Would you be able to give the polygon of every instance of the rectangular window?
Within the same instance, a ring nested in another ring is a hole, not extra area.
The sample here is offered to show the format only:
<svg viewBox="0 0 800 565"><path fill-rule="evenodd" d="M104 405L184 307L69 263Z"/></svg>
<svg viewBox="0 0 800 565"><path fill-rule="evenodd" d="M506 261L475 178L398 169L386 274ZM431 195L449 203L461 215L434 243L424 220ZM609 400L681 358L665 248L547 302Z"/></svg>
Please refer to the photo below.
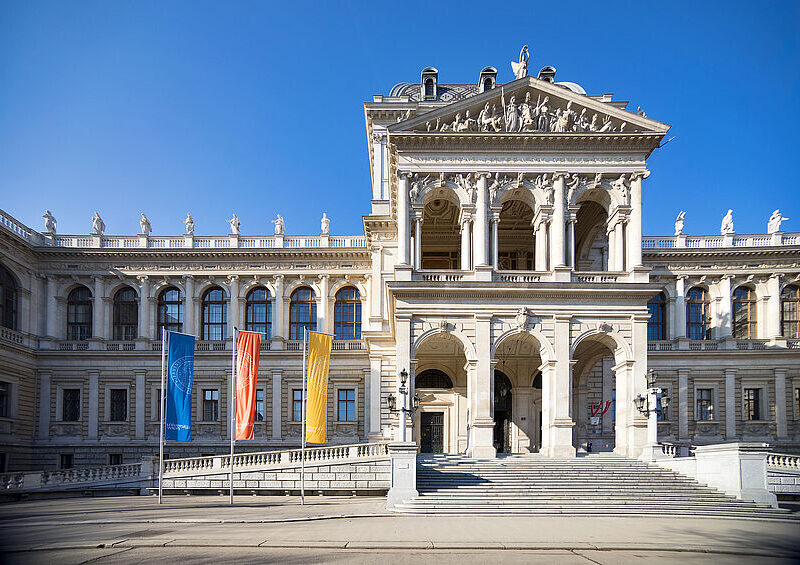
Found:
<svg viewBox="0 0 800 565"><path fill-rule="evenodd" d="M73 467L73 454L60 454L59 461L59 469L69 469Z"/></svg>
<svg viewBox="0 0 800 565"><path fill-rule="evenodd" d="M123 464L122 455L121 453L111 453L113 454L109 454L108 459L109 461L109 465L119 465Z"/></svg>
<svg viewBox="0 0 800 565"><path fill-rule="evenodd" d="M110 401L109 420L113 422L122 422L127 420L127 410L128 408L127 389L110 389Z"/></svg>
<svg viewBox="0 0 800 565"><path fill-rule="evenodd" d="M218 421L219 391L215 389L203 389L203 420L209 422Z"/></svg>
<svg viewBox="0 0 800 565"><path fill-rule="evenodd" d="M796 420L800 419L800 388L795 388L794 391L795 413L795 418Z"/></svg>
<svg viewBox="0 0 800 565"><path fill-rule="evenodd" d="M255 415L255 421L260 422L264 421L264 389L257 389L256 392Z"/></svg>
<svg viewBox="0 0 800 565"><path fill-rule="evenodd" d="M7 471L7 457L6 453L0 453L0 473L6 473Z"/></svg>
<svg viewBox="0 0 800 565"><path fill-rule="evenodd" d="M62 394L62 420L66 422L76 422L80 420L80 389L63 389Z"/></svg>
<svg viewBox="0 0 800 565"><path fill-rule="evenodd" d="M714 389L706 388L696 390L696 410L695 419L698 421L714 421L712 394Z"/></svg>
<svg viewBox="0 0 800 565"><path fill-rule="evenodd" d="M337 417L338 421L347 422L356 422L355 397L355 389L340 389L338 392L338 408Z"/></svg>
<svg viewBox="0 0 800 565"><path fill-rule="evenodd" d="M657 419L659 421L669 421L669 412L668 407L664 407L662 404L662 398L669 398L669 392L667 388L662 388L661 392L657 393L656 397L657 399L656 403Z"/></svg>
<svg viewBox="0 0 800 565"><path fill-rule="evenodd" d="M292 421L298 422L302 422L302 413L303 397L304 397L302 389L293 389L292 394Z"/></svg>
<svg viewBox="0 0 800 565"><path fill-rule="evenodd" d="M0 417L6 418L10 417L9 404L10 388L10 384L6 382L0 382Z"/></svg>
<svg viewBox="0 0 800 565"><path fill-rule="evenodd" d="M756 420L761 420L760 393L762 389L756 388L744 388L744 418L749 421Z"/></svg>

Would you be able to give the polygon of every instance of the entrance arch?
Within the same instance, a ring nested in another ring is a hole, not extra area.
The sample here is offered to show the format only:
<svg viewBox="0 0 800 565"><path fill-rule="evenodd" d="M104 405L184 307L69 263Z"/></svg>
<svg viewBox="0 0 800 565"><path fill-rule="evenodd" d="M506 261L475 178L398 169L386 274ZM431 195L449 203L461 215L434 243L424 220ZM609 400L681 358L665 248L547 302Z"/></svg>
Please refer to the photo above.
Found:
<svg viewBox="0 0 800 565"><path fill-rule="evenodd" d="M512 453L512 420L513 410L512 385L511 381L506 374L499 370L495 369L494 374L494 398L493 405L494 423L494 446L497 453Z"/></svg>

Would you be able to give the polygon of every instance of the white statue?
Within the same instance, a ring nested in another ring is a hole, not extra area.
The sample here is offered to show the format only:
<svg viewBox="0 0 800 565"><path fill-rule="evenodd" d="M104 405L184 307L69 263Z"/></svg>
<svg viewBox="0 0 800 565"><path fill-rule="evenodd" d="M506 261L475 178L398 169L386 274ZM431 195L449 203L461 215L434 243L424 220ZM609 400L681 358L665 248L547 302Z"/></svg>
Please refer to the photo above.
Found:
<svg viewBox="0 0 800 565"><path fill-rule="evenodd" d="M517 62L512 61L511 65L516 79L518 79L528 76L528 71L529 55L528 46L524 45L520 52L519 61Z"/></svg>
<svg viewBox="0 0 800 565"><path fill-rule="evenodd" d="M102 235L105 229L105 225L98 212L96 210L92 219L92 235Z"/></svg>
<svg viewBox="0 0 800 565"><path fill-rule="evenodd" d="M789 219L790 218L784 217L777 208L772 214L769 219L768 224L768 233L772 234L780 232L781 223Z"/></svg>
<svg viewBox="0 0 800 565"><path fill-rule="evenodd" d="M674 228L675 232L674 235L676 236L683 235L684 223L685 215L685 211L681 211L678 215L675 221Z"/></svg>
<svg viewBox="0 0 800 565"><path fill-rule="evenodd" d="M234 213L231 219L226 221L230 224L231 234L235 235L239 235L240 231L240 227L241 223L237 215Z"/></svg>
<svg viewBox="0 0 800 565"><path fill-rule="evenodd" d="M326 235L330 234L329 233L330 227L330 220L331 219L327 218L326 213L323 213L323 215L321 219L321 234Z"/></svg>
<svg viewBox="0 0 800 565"><path fill-rule="evenodd" d="M515 96L512 96L505 110L505 118L506 130L510 132L514 132L518 131L520 124L519 114L515 100Z"/></svg>
<svg viewBox="0 0 800 565"><path fill-rule="evenodd" d="M182 222L186 225L186 229L185 234L188 235L193 235L194 233L194 228L195 228L193 219L190 213L187 213L187 218Z"/></svg>
<svg viewBox="0 0 800 565"><path fill-rule="evenodd" d="M275 224L274 231L275 235L283 235L285 232L285 225L284 220L280 214L278 214L276 219L271 222Z"/></svg>
<svg viewBox="0 0 800 565"><path fill-rule="evenodd" d="M152 230L150 222L144 213L142 213L139 221L140 225L140 234L145 235L149 235Z"/></svg>
<svg viewBox="0 0 800 565"><path fill-rule="evenodd" d="M732 215L732 209L729 209L723 219L721 225L720 231L721 235L726 235L734 233L734 225Z"/></svg>
<svg viewBox="0 0 800 565"><path fill-rule="evenodd" d="M46 233L51 234L56 234L56 219L52 214L50 210L46 210L46 212L42 216L45 220L45 227Z"/></svg>

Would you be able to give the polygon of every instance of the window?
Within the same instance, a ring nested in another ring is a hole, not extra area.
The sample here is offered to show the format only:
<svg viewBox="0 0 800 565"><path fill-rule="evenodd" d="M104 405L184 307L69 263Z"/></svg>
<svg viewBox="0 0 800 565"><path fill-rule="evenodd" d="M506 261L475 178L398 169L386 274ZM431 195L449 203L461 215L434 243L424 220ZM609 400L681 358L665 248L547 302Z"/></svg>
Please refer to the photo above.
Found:
<svg viewBox="0 0 800 565"><path fill-rule="evenodd" d="M17 285L15 279L9 271L0 265L0 326L11 329L17 330Z"/></svg>
<svg viewBox="0 0 800 565"><path fill-rule="evenodd" d="M59 459L59 469L68 469L73 468L73 454L60 454Z"/></svg>
<svg viewBox="0 0 800 565"><path fill-rule="evenodd" d="M246 299L246 315L245 326L247 331L257 332L261 333L264 339L271 339L272 329L272 303L269 291L263 287L258 287L249 292Z"/></svg>
<svg viewBox="0 0 800 565"><path fill-rule="evenodd" d="M355 397L355 389L339 389L337 395L337 401L338 405L337 412L337 420L343 422L356 422Z"/></svg>
<svg viewBox="0 0 800 565"><path fill-rule="evenodd" d="M744 406L744 419L748 421L757 420L761 420L761 408L760 404L761 390L760 388L745 388L743 392Z"/></svg>
<svg viewBox="0 0 800 565"><path fill-rule="evenodd" d="M110 396L109 401L110 405L109 414L109 421L116 422L122 422L127 420L128 401L127 396L128 391L125 389L109 389Z"/></svg>
<svg viewBox="0 0 800 565"><path fill-rule="evenodd" d="M800 286L792 285L785 287L781 294L781 303L782 335L787 338L791 338L795 339L800 338Z"/></svg>
<svg viewBox="0 0 800 565"><path fill-rule="evenodd" d="M666 318L665 314L666 308L666 297L663 291L648 301L648 310L650 314L647 328L648 336L648 340L666 340Z"/></svg>
<svg viewBox="0 0 800 565"><path fill-rule="evenodd" d="M657 393L656 398L656 403L657 421L669 421L669 408L662 406L661 398L669 398L669 389L661 387L661 392Z"/></svg>
<svg viewBox="0 0 800 565"><path fill-rule="evenodd" d="M129 286L118 291L114 296L113 311L113 339L121 341L130 341L136 339L138 331L138 308L136 292Z"/></svg>
<svg viewBox="0 0 800 565"><path fill-rule="evenodd" d="M709 299L707 291L699 287L691 288L687 295L686 310L687 338L694 340L703 340L710 339L710 330Z"/></svg>
<svg viewBox="0 0 800 565"><path fill-rule="evenodd" d="M431 99L435 97L434 82L432 78L425 79L424 88L424 96L426 100Z"/></svg>
<svg viewBox="0 0 800 565"><path fill-rule="evenodd" d="M292 421L298 422L302 422L302 408L304 395L302 389L293 389L292 394Z"/></svg>
<svg viewBox="0 0 800 565"><path fill-rule="evenodd" d="M10 417L9 404L10 384L6 382L0 382L0 417L6 418Z"/></svg>
<svg viewBox="0 0 800 565"><path fill-rule="evenodd" d="M313 291L307 287L303 287L294 291L291 296L290 303L289 320L290 324L289 331L290 335L289 340L302 340L304 336L304 327L311 331L316 331L317 319L317 307Z"/></svg>
<svg viewBox="0 0 800 565"><path fill-rule="evenodd" d="M109 465L121 465L123 464L122 455L121 453L110 453L108 456Z"/></svg>
<svg viewBox="0 0 800 565"><path fill-rule="evenodd" d="M264 389L257 389L256 392L255 415L255 421L260 422L264 421L265 412L264 403Z"/></svg>
<svg viewBox="0 0 800 565"><path fill-rule="evenodd" d="M756 297L754 289L744 286L740 286L734 292L732 307L733 331L733 337L740 339L756 339Z"/></svg>
<svg viewBox="0 0 800 565"><path fill-rule="evenodd" d="M800 419L800 388L795 388L794 391L795 413L795 420Z"/></svg>
<svg viewBox="0 0 800 565"><path fill-rule="evenodd" d="M0 473L6 473L7 471L7 454L5 453L0 453Z"/></svg>
<svg viewBox="0 0 800 565"><path fill-rule="evenodd" d="M67 422L76 422L80 420L80 400L81 398L80 389L63 389L62 394L62 421Z"/></svg>
<svg viewBox="0 0 800 565"><path fill-rule="evenodd" d="M67 305L67 339L76 341L81 340L87 340L91 337L92 331L92 296L88 288L84 287L79 287L72 290L68 296Z"/></svg>
<svg viewBox="0 0 800 565"><path fill-rule="evenodd" d="M713 389L708 388L696 389L696 410L695 419L699 421L714 421L712 393L713 395Z"/></svg>
<svg viewBox="0 0 800 565"><path fill-rule="evenodd" d="M334 339L339 340L348 340L361 339L361 312L362 308L359 291L354 288L348 287L338 291L335 297L334 320Z"/></svg>
<svg viewBox="0 0 800 565"><path fill-rule="evenodd" d="M219 400L219 391L215 389L203 389L203 421L209 422L218 421L219 413L218 414Z"/></svg>
<svg viewBox="0 0 800 565"><path fill-rule="evenodd" d="M162 328L167 331L182 332L183 314L183 296L181 291L173 287L169 287L160 293L158 300L158 333L157 338L161 338Z"/></svg>
<svg viewBox="0 0 800 565"><path fill-rule="evenodd" d="M423 371L415 377L414 385L415 389L452 389L453 385L452 381L448 375L442 371L437 369L429 369Z"/></svg>
<svg viewBox="0 0 800 565"><path fill-rule="evenodd" d="M226 327L226 304L223 290L218 287L214 287L205 292L202 298L202 324L201 339L206 340L221 340L225 339Z"/></svg>

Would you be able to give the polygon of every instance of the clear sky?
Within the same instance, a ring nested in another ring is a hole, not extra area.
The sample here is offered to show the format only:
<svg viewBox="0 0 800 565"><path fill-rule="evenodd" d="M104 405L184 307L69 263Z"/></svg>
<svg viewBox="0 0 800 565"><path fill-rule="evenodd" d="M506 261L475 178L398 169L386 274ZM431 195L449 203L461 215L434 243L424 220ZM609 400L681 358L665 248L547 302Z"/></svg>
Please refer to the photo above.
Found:
<svg viewBox="0 0 800 565"><path fill-rule="evenodd" d="M473 82L486 64L499 68L501 83L514 79L509 63L526 42L532 54L531 75L546 64L557 67L556 80L575 81L592 94L608 92L670 125L676 139L650 156L644 203L645 235L671 235L677 211L686 210L686 233L718 233L724 211L733 207L737 233L765 232L768 215L777 207L789 218L785 230L800 231L799 163L800 89L800 2L572 2L568 3L406 2L338 2L72 1L0 0L0 207L40 231L46 207L57 217L59 233L89 233L92 211L99 210L111 234L137 233L139 212L149 215L155 234L181 234L187 210L194 215L197 234L227 234L226 218L238 213L244 234L272 234L271 219L281 212L289 234L316 234L323 210L332 218L331 233L361 233L371 194L362 103L376 93L387 94L395 82L418 82L421 69L432 64L440 70L440 82Z"/></svg>

